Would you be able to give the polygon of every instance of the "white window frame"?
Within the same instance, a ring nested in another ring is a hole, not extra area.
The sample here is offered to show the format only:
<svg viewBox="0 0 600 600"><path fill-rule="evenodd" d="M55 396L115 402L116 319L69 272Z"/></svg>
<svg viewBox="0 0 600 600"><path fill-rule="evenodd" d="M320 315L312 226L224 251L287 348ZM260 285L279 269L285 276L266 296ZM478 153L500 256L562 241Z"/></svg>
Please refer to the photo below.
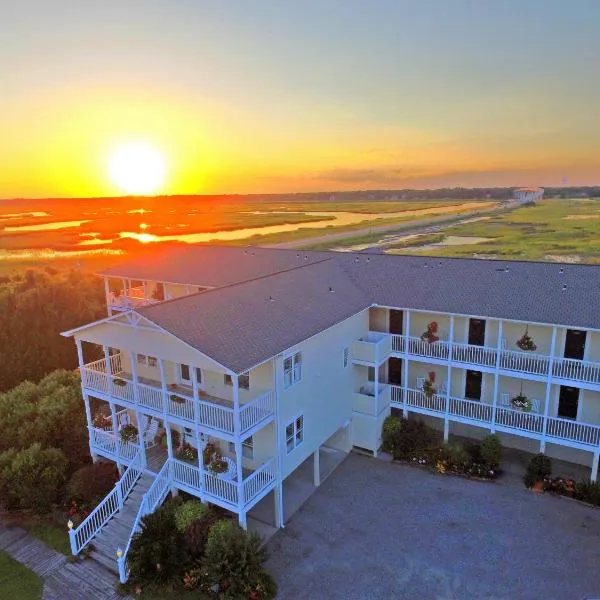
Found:
<svg viewBox="0 0 600 600"><path fill-rule="evenodd" d="M244 389L248 390L250 387L250 377L248 372L242 374L238 376L238 389ZM233 386L232 376L224 373L224 385Z"/></svg>
<svg viewBox="0 0 600 600"><path fill-rule="evenodd" d="M253 436L251 436L242 441L242 457L252 460L254 459L254 451ZM229 442L229 449L230 453L235 453L235 442Z"/></svg>
<svg viewBox="0 0 600 600"><path fill-rule="evenodd" d="M142 365L146 366L148 361L148 357L145 355L137 352L136 357L136 361L138 365Z"/></svg>
<svg viewBox="0 0 600 600"><path fill-rule="evenodd" d="M284 357L283 364L284 371L283 376L284 384L284 388L288 389L302 380L302 352L299 351ZM286 361L291 361L290 367L286 367Z"/></svg>
<svg viewBox="0 0 600 600"><path fill-rule="evenodd" d="M292 452L302 444L304 440L304 414L298 414L285 426L285 434L286 454L290 454ZM288 429L291 425L292 431L291 435L288 434ZM300 421L300 425L298 425L298 421Z"/></svg>
<svg viewBox="0 0 600 600"><path fill-rule="evenodd" d="M176 371L177 381L182 384L185 385L193 386L193 377L196 376L197 385L201 385L203 380L202 370L197 367L183 363L177 363L177 367ZM189 371L190 379L185 379L182 375L182 366L186 366Z"/></svg>
<svg viewBox="0 0 600 600"><path fill-rule="evenodd" d="M157 357L151 356L147 356L147 366L151 368L157 368L158 366L158 361Z"/></svg>

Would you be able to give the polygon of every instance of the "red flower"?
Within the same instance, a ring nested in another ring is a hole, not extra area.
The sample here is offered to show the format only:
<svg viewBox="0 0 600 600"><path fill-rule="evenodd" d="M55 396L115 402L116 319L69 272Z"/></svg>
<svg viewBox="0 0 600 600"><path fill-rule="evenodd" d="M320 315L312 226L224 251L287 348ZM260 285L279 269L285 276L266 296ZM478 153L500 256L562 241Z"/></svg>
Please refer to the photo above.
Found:
<svg viewBox="0 0 600 600"><path fill-rule="evenodd" d="M432 331L430 332L436 333L438 329L438 325L437 322L434 321L430 323L429 328Z"/></svg>
<svg viewBox="0 0 600 600"><path fill-rule="evenodd" d="M432 371L428 373L429 378L432 383L436 382L435 381L436 375L436 373Z"/></svg>

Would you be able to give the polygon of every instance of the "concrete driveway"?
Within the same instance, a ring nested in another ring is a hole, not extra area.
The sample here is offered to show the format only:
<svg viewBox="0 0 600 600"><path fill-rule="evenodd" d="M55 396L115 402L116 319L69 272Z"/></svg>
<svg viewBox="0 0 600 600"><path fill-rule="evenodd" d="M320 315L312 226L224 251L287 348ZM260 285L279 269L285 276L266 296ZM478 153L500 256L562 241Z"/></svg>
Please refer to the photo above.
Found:
<svg viewBox="0 0 600 600"><path fill-rule="evenodd" d="M565 499L531 493L513 481L489 483L432 474L416 468L384 462L352 453L297 513L283 531L278 532L268 545L271 556L268 566L278 582L280 599L359 599L472 600L476 599L513 600L556 600L600 598L600 511Z"/></svg>

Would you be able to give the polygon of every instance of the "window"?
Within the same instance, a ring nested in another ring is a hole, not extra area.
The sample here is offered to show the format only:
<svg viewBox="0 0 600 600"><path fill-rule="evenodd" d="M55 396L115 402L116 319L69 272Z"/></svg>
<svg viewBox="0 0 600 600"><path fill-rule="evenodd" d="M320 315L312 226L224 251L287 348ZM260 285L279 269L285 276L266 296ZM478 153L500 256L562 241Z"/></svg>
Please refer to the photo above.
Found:
<svg viewBox="0 0 600 600"><path fill-rule="evenodd" d="M300 352L295 354L284 359L284 386L286 389L302 380L302 356Z"/></svg>
<svg viewBox="0 0 600 600"><path fill-rule="evenodd" d="M242 442L242 456L249 459L254 459L253 444L253 437L251 436ZM229 449L230 453L235 453L235 442L229 442Z"/></svg>
<svg viewBox="0 0 600 600"><path fill-rule="evenodd" d="M196 374L196 380L198 384L202 383L201 369L190 366L186 364L179 364L179 378L181 382L191 384L191 374L193 368Z"/></svg>
<svg viewBox="0 0 600 600"><path fill-rule="evenodd" d="M137 364L146 365L147 363L147 359L146 355L141 354L137 354Z"/></svg>
<svg viewBox="0 0 600 600"><path fill-rule="evenodd" d="M374 382L375 380L375 368L373 367L368 367L368 381L370 382Z"/></svg>
<svg viewBox="0 0 600 600"><path fill-rule="evenodd" d="M249 389L249 374L243 374L238 376L238 389ZM224 377L224 384L231 386L233 385L231 376L226 374Z"/></svg>
<svg viewBox="0 0 600 600"><path fill-rule="evenodd" d="M300 445L303 440L303 415L301 415L296 418L290 423L286 427L286 446L288 454Z"/></svg>
<svg viewBox="0 0 600 600"><path fill-rule="evenodd" d="M349 361L349 348L347 347L346 346L343 350L343 367L346 368L348 367Z"/></svg>
<svg viewBox="0 0 600 600"><path fill-rule="evenodd" d="M157 366L157 358L152 356L148 356L147 359L147 363L149 367L156 368Z"/></svg>

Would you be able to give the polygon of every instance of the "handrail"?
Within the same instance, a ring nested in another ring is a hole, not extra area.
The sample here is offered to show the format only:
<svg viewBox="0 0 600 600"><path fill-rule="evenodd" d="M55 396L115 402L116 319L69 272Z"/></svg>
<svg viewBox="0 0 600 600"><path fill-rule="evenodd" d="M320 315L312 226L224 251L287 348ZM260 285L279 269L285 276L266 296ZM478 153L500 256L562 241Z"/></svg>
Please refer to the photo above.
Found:
<svg viewBox="0 0 600 600"><path fill-rule="evenodd" d="M121 508L141 475L143 470L141 453L139 449L135 457L115 486L102 501L77 528L73 529L71 520L69 522L69 536L72 554L77 555Z"/></svg>
<svg viewBox="0 0 600 600"><path fill-rule="evenodd" d="M244 492L244 496L246 504L250 502L269 484L275 479L275 472L273 468L275 460L276 459L272 458L265 462L247 478L243 480Z"/></svg>
<svg viewBox="0 0 600 600"><path fill-rule="evenodd" d="M170 489L172 478L171 459L168 459L159 472L152 484L143 497L131 530L125 549L117 548L117 560L120 582L124 583L128 580L129 573L126 565L127 555L129 551L133 537L139 531L141 519L148 514L152 513L162 501Z"/></svg>
<svg viewBox="0 0 600 600"><path fill-rule="evenodd" d="M269 390L255 398L250 402L241 406L240 409L240 419L242 431L246 431L270 415L274 412L274 396L273 391Z"/></svg>

